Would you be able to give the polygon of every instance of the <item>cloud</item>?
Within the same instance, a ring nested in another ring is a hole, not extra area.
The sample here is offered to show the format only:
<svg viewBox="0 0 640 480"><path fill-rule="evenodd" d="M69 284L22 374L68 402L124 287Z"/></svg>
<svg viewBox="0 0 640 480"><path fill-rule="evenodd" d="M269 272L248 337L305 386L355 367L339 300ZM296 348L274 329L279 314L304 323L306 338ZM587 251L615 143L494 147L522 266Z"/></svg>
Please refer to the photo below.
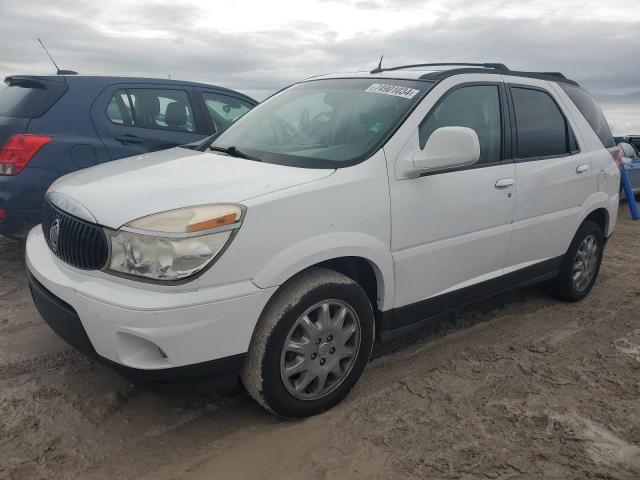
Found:
<svg viewBox="0 0 640 480"><path fill-rule="evenodd" d="M323 0L324 2L336 4L337 3L346 4L358 9L369 10L373 9L378 10L403 10L417 8L436 8L439 2L431 0L397 0L393 1L375 0Z"/></svg>
<svg viewBox="0 0 640 480"><path fill-rule="evenodd" d="M605 94L597 95L596 97L602 107L605 114L615 135L640 134L640 90L623 94L614 94L616 95Z"/></svg>
<svg viewBox="0 0 640 480"><path fill-rule="evenodd" d="M218 14L212 5L189 2L125 2L116 0L96 7L96 3L74 0L12 2L0 0L0 28L4 39L0 44L0 75L20 73L51 73L53 68L35 40L36 36L41 36L61 68L78 70L82 73L167 77L207 82L237 89L260 99L296 80L323 73L372 69L383 52L386 65L438 61L475 61L502 62L515 69L563 72L589 89L603 102L609 115L617 115L621 108L640 112L640 72L631 61L640 49L640 21L628 15L622 25L613 6L596 17L595 3L568 13L574 2L524 1L514 11L510 3L498 0L479 3L468 0L428 1L403 0L390 5L378 0L355 0L344 5L328 0L317 3L324 15L304 15L297 11L286 15L274 7L274 18L258 18L246 4ZM359 21L365 14L403 20L408 14L415 20L410 24L391 25L373 21L369 24ZM634 124L632 113L624 115L624 122L611 122L640 131L640 119ZM345 22L317 20L332 17L335 10L335 17L352 15L353 29L345 28Z"/></svg>

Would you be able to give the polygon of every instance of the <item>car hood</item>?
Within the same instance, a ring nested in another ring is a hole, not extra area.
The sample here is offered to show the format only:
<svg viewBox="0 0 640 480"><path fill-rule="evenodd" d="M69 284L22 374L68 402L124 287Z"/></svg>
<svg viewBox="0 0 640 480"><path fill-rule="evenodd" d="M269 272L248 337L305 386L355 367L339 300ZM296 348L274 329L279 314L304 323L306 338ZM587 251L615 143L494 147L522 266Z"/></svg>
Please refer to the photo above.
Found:
<svg viewBox="0 0 640 480"><path fill-rule="evenodd" d="M215 203L239 203L255 197L327 177L335 171L330 169L308 169L264 163L215 153L195 151L183 148L171 149L113 161L68 175L54 183L50 189L70 197L88 209L100 224L115 229L135 219L155 213L183 207Z"/></svg>

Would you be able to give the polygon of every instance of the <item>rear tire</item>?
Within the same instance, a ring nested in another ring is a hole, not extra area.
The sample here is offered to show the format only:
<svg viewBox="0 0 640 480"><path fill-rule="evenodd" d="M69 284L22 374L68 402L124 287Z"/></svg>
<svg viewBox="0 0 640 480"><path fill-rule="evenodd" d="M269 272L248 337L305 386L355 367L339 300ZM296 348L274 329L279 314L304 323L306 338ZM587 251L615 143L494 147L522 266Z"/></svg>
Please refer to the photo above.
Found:
<svg viewBox="0 0 640 480"><path fill-rule="evenodd" d="M364 290L353 279L334 271L322 268L311 268L285 283L266 307L254 332L246 361L241 374L242 381L251 396L266 409L283 418L302 418L318 414L332 407L344 399L363 372L369 360L374 341L374 318L372 306Z"/></svg>
<svg viewBox="0 0 640 480"><path fill-rule="evenodd" d="M586 297L591 290L597 278L601 264L604 246L604 237L601 228L594 222L587 220L579 228L566 254L557 277L549 283L550 291L553 296L564 301L573 302L579 301Z"/></svg>

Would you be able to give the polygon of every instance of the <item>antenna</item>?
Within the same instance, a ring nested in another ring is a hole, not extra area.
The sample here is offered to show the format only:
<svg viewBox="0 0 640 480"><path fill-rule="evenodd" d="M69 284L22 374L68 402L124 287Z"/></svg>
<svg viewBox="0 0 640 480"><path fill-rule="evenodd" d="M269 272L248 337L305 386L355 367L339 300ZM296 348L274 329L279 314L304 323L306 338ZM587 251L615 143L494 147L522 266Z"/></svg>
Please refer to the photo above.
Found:
<svg viewBox="0 0 640 480"><path fill-rule="evenodd" d="M59 75L72 75L77 74L77 72L69 70L61 70L56 63L39 37L37 37L37 40L40 44L48 57L56 68L56 73Z"/></svg>
<svg viewBox="0 0 640 480"><path fill-rule="evenodd" d="M371 74L378 73L382 72L383 71L382 66L381 68L383 58L383 54L382 53L379 62L378 67L374 69L370 72Z"/></svg>
<svg viewBox="0 0 640 480"><path fill-rule="evenodd" d="M59 68L52 57L49 53L44 44L38 36L37 40L40 44L44 50L46 54L54 65L58 73L60 70Z"/></svg>

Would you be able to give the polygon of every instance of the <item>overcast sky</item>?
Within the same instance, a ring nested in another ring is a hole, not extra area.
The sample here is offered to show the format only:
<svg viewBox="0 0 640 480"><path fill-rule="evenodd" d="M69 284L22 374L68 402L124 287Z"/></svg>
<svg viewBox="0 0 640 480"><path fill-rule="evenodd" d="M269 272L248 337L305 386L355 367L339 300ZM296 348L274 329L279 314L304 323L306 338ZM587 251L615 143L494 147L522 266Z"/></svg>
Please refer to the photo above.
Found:
<svg viewBox="0 0 640 480"><path fill-rule="evenodd" d="M616 134L640 133L640 18L637 0L534 0L528 1L474 0L356 0L206 1L176 0L168 1L0 0L0 76L19 73L50 73L54 70L35 38L42 37L60 68L77 70L82 73L166 77L212 83L240 90L260 99L294 81L321 73L372 69L383 52L385 65L441 61L503 62L513 69L559 71L582 84L598 97Z"/></svg>

